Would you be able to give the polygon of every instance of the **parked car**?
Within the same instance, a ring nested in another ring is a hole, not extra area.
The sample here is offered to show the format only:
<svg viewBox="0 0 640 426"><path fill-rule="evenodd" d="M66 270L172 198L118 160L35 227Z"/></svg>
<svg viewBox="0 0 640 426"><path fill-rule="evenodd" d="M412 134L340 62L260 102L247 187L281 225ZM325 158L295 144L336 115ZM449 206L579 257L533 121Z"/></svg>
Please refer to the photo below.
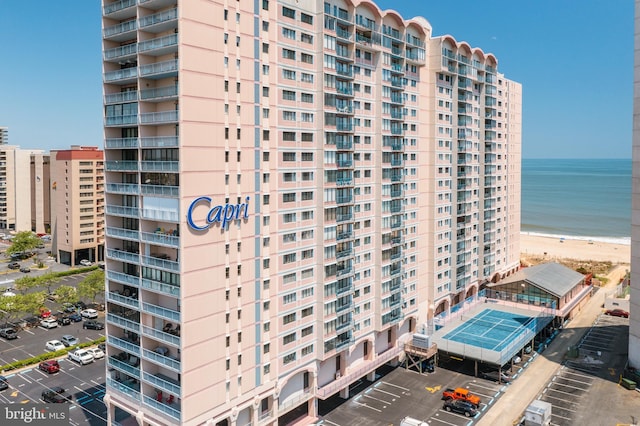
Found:
<svg viewBox="0 0 640 426"><path fill-rule="evenodd" d="M57 340L52 340L45 343L45 349L50 352L55 352L59 350L65 349L65 346L61 341Z"/></svg>
<svg viewBox="0 0 640 426"><path fill-rule="evenodd" d="M40 370L50 374L58 372L60 370L60 366L57 360L48 360L40 363L39 363L38 367Z"/></svg>
<svg viewBox="0 0 640 426"><path fill-rule="evenodd" d="M78 310L82 310L87 309L87 305L83 302L81 301L77 301L79 302L76 302L75 306L77 309Z"/></svg>
<svg viewBox="0 0 640 426"><path fill-rule="evenodd" d="M462 400L454 399L449 399L444 402L443 408L447 411L453 412L465 415L467 417L472 417L476 415L477 411L471 403Z"/></svg>
<svg viewBox="0 0 640 426"><path fill-rule="evenodd" d="M58 323L56 319L49 317L51 318L47 318L40 321L40 326L47 329L56 328L58 327Z"/></svg>
<svg viewBox="0 0 640 426"><path fill-rule="evenodd" d="M20 272L25 273L30 273L31 271L30 267L26 266L24 266L20 268Z"/></svg>
<svg viewBox="0 0 640 426"><path fill-rule="evenodd" d="M69 314L69 319L74 322L78 322L82 321L82 316L78 313L77 312L70 315Z"/></svg>
<svg viewBox="0 0 640 426"><path fill-rule="evenodd" d="M8 387L9 387L7 378L3 376L0 376L0 391L8 389Z"/></svg>
<svg viewBox="0 0 640 426"><path fill-rule="evenodd" d="M7 340L12 340L17 338L18 336L16 330L13 328L2 328L4 329L0 329L0 337L1 337Z"/></svg>
<svg viewBox="0 0 640 426"><path fill-rule="evenodd" d="M104 352L106 352L106 345L103 341L103 343L98 344L98 348L102 350Z"/></svg>
<svg viewBox="0 0 640 426"><path fill-rule="evenodd" d="M44 307L41 307L39 310L39 317L43 319L48 318L50 317L52 313L51 312L48 308Z"/></svg>
<svg viewBox="0 0 640 426"><path fill-rule="evenodd" d="M483 378L494 381L504 383L510 383L512 379L509 375L502 371L495 370L492 370L488 371L484 371L480 372L480 376Z"/></svg>
<svg viewBox="0 0 640 426"><path fill-rule="evenodd" d="M68 313L72 313L76 312L76 308L72 303L68 303L68 302L63 304L63 312Z"/></svg>
<svg viewBox="0 0 640 426"><path fill-rule="evenodd" d="M81 264L79 265L86 266L91 266L92 264L92 262L86 259L82 259L79 263Z"/></svg>
<svg viewBox="0 0 640 426"><path fill-rule="evenodd" d="M104 323L94 320L85 320L83 324L83 329L87 329L100 330L104 329Z"/></svg>
<svg viewBox="0 0 640 426"><path fill-rule="evenodd" d="M58 317L57 321L60 326L64 326L72 324L71 323L71 319L67 316L58 316Z"/></svg>
<svg viewBox="0 0 640 426"><path fill-rule="evenodd" d="M607 315L614 316L618 317L629 318L629 312L625 311L621 309L614 309L610 310L606 310L605 313Z"/></svg>
<svg viewBox="0 0 640 426"><path fill-rule="evenodd" d="M89 318L93 319L98 317L98 312L94 309L85 309L80 312L80 315L85 318Z"/></svg>
<svg viewBox="0 0 640 426"><path fill-rule="evenodd" d="M19 262L12 262L8 264L8 268L13 270L20 269L21 266Z"/></svg>
<svg viewBox="0 0 640 426"><path fill-rule="evenodd" d="M75 345L77 345L79 342L77 338L75 336L71 335L63 335L61 339L61 342L65 345L63 346L69 347Z"/></svg>
<svg viewBox="0 0 640 426"><path fill-rule="evenodd" d="M94 360L101 359L105 357L105 353L99 348L87 348L86 350L93 355L94 359Z"/></svg>
<svg viewBox="0 0 640 426"><path fill-rule="evenodd" d="M85 349L78 349L68 353L68 358L82 365L85 365L94 362L94 356L89 352Z"/></svg>
<svg viewBox="0 0 640 426"><path fill-rule="evenodd" d="M54 387L50 390L46 390L42 391L41 398L44 402L49 403L64 403L69 401L71 397L64 395L65 391L62 387Z"/></svg>

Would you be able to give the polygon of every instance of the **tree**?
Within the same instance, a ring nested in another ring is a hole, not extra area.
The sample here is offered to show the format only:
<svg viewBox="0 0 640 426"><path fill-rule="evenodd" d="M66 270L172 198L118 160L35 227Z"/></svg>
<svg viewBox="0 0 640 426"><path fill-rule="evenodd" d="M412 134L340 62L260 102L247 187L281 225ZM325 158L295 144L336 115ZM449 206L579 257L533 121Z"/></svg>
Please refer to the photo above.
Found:
<svg viewBox="0 0 640 426"><path fill-rule="evenodd" d="M78 296L78 292L75 287L70 286L66 285L62 285L56 289L57 300L56 301L60 306L64 306L67 304L75 304L79 300Z"/></svg>
<svg viewBox="0 0 640 426"><path fill-rule="evenodd" d="M97 269L92 272L83 280L77 285L78 294L81 298L85 298L92 301L94 304L96 299L99 294L104 294L105 288L105 277L104 273L101 269Z"/></svg>
<svg viewBox="0 0 640 426"><path fill-rule="evenodd" d="M8 322L13 322L25 314L32 315L38 315L41 307L43 306L44 298L45 297L43 292L33 292L35 293L17 294L14 296L0 296L0 317L3 323Z"/></svg>
<svg viewBox="0 0 640 426"><path fill-rule="evenodd" d="M30 231L21 231L16 234L13 239L10 247L6 249L6 254L9 255L16 253L23 252L29 252L34 250L42 242L39 238Z"/></svg>
<svg viewBox="0 0 640 426"><path fill-rule="evenodd" d="M28 290L36 288L40 286L40 282L38 278L31 276L25 276L15 280L15 288L23 294L26 294Z"/></svg>
<svg viewBox="0 0 640 426"><path fill-rule="evenodd" d="M56 284L60 281L60 278L53 273L49 272L48 272L36 278L38 282L38 286L42 287L47 289L48 294L52 294L51 287Z"/></svg>

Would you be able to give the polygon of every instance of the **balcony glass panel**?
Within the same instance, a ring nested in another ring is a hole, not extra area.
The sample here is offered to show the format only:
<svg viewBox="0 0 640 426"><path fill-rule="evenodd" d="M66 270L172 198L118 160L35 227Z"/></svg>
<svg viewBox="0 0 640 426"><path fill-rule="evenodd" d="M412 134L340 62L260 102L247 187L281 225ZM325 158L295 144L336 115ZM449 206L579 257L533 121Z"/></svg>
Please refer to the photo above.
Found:
<svg viewBox="0 0 640 426"><path fill-rule="evenodd" d="M137 29L137 25L135 20L132 20L124 22L105 28L103 31L103 36L106 38L115 35L131 31L135 31Z"/></svg>
<svg viewBox="0 0 640 426"><path fill-rule="evenodd" d="M156 352L147 349L143 349L143 356L149 359L161 364L179 373L180 373L181 369L181 365L180 361L169 357L164 356Z"/></svg>
<svg viewBox="0 0 640 426"><path fill-rule="evenodd" d="M179 212L162 209L156 209L146 208L142 210L142 211L140 216L145 219L178 223L176 222L180 222Z"/></svg>
<svg viewBox="0 0 640 426"><path fill-rule="evenodd" d="M181 318L180 312L160 306L144 302L143 302L142 306L144 311L155 315L171 321L180 322L180 316Z"/></svg>
<svg viewBox="0 0 640 426"><path fill-rule="evenodd" d="M130 385L125 384L125 382L120 382L110 377L106 377L106 382L107 386L125 394L129 397L136 401L140 401L139 384L138 382L137 386L130 382Z"/></svg>
<svg viewBox="0 0 640 426"><path fill-rule="evenodd" d="M138 46L135 42L130 44L126 45L104 50L104 59L107 60L121 58L129 56L135 56L138 51Z"/></svg>
<svg viewBox="0 0 640 426"><path fill-rule="evenodd" d="M138 124L138 115L119 115L117 116L109 116L105 117L105 121L104 122L106 126L114 126L133 125Z"/></svg>
<svg viewBox="0 0 640 426"><path fill-rule="evenodd" d="M150 280L142 278L142 288L150 290L156 292L173 296L179 297L180 293L180 287L178 286L168 284L160 282Z"/></svg>
<svg viewBox="0 0 640 426"><path fill-rule="evenodd" d="M136 253L132 253L115 249L107 249L107 257L117 260L124 261L130 263L138 264L140 261L140 256Z"/></svg>
<svg viewBox="0 0 640 426"><path fill-rule="evenodd" d="M124 238L134 240L140 240L140 235L139 231L121 228L117 228L108 226L106 228L106 235L110 237L119 238Z"/></svg>
<svg viewBox="0 0 640 426"><path fill-rule="evenodd" d="M179 147L179 140L177 136L162 136L160 137L145 137L141 138L140 143L141 147L146 148L152 148L175 147Z"/></svg>
<svg viewBox="0 0 640 426"><path fill-rule="evenodd" d="M161 23L177 19L177 9L172 9L170 10L143 17L141 17L139 21L140 23L140 27L142 28Z"/></svg>
<svg viewBox="0 0 640 426"><path fill-rule="evenodd" d="M143 395L144 399L143 400L145 404L150 406L157 410L161 411L170 416L180 421L181 415L180 410L173 407L180 407L176 403L171 406L162 402L159 402L155 399L147 395Z"/></svg>
<svg viewBox="0 0 640 426"><path fill-rule="evenodd" d="M129 364L119 360L112 356L108 358L108 365L121 371L135 378L140 379L140 369Z"/></svg>
<svg viewBox="0 0 640 426"><path fill-rule="evenodd" d="M149 256L142 256L143 265L179 272L180 268L178 262L166 259Z"/></svg>
<svg viewBox="0 0 640 426"><path fill-rule="evenodd" d="M106 274L107 279L117 282L137 287L140 287L139 277L119 272L108 270Z"/></svg>
<svg viewBox="0 0 640 426"><path fill-rule="evenodd" d="M105 162L105 171L139 171L139 166L137 161L119 160L111 160Z"/></svg>
<svg viewBox="0 0 640 426"><path fill-rule="evenodd" d="M122 0L117 2L109 4L104 6L103 11L104 15L107 15L126 8L131 7L136 5L136 0Z"/></svg>
<svg viewBox="0 0 640 426"><path fill-rule="evenodd" d="M138 43L140 53L141 52L148 52L152 50L166 48L164 47L176 46L178 41L178 36L179 35L175 34L170 35L149 40Z"/></svg>
<svg viewBox="0 0 640 426"><path fill-rule="evenodd" d="M140 76L147 77L154 76L154 75L170 73L177 72L178 68L178 60L170 60L168 61L158 62L153 64L141 65L139 68L140 72Z"/></svg>
<svg viewBox="0 0 640 426"><path fill-rule="evenodd" d="M105 95L104 98L105 103L109 104L112 103L116 103L133 102L138 100L138 91L127 91L125 92L119 92ZM106 80L106 73L105 78ZM120 70L123 71L125 70Z"/></svg>
<svg viewBox="0 0 640 426"><path fill-rule="evenodd" d="M160 112L145 113L140 114L140 122L143 124L150 124L161 123L174 122L178 121L178 111L164 111Z"/></svg>
<svg viewBox="0 0 640 426"><path fill-rule="evenodd" d="M139 148L140 142L137 138L107 138L105 141L105 148L110 149L135 148Z"/></svg>
<svg viewBox="0 0 640 426"><path fill-rule="evenodd" d="M126 340L122 339L109 335L107 338L107 343L110 345L129 352L135 355L140 356L141 351L140 350L140 346Z"/></svg>
<svg viewBox="0 0 640 426"><path fill-rule="evenodd" d="M106 319L108 323L112 323L133 332L140 333L140 323L126 319L112 313L107 313Z"/></svg>
<svg viewBox="0 0 640 426"><path fill-rule="evenodd" d="M169 344L179 347L180 345L180 337L164 332L160 330L157 330L151 327L143 325L143 333L150 336Z"/></svg>
<svg viewBox="0 0 640 426"><path fill-rule="evenodd" d="M165 233L159 232L142 232L141 236L142 241L157 244L174 247L178 247L180 240L179 236L173 235L169 235Z"/></svg>
<svg viewBox="0 0 640 426"><path fill-rule="evenodd" d="M131 297L124 296L113 291L109 291L107 294L107 301L115 302L121 305L128 306L139 310L140 305L139 300Z"/></svg>
<svg viewBox="0 0 640 426"><path fill-rule="evenodd" d="M127 194L137 195L140 193L140 189L139 185L135 184L110 183L109 183L107 183L106 187L106 191L110 193Z"/></svg>
<svg viewBox="0 0 640 426"><path fill-rule="evenodd" d="M171 86L168 86L142 90L140 92L140 99L143 100L159 99L171 97L176 97L178 94L178 88L175 84Z"/></svg>
<svg viewBox="0 0 640 426"><path fill-rule="evenodd" d="M175 161L141 161L140 163L141 167L141 171L150 172L156 171L159 172L179 172L179 162Z"/></svg>
<svg viewBox="0 0 640 426"><path fill-rule="evenodd" d="M157 185L142 185L142 194L145 195L163 196L174 197L179 197L179 186Z"/></svg>
<svg viewBox="0 0 640 426"><path fill-rule="evenodd" d="M152 374L147 372L143 372L143 380L147 381L154 385L158 388L178 396L180 395L181 389L180 385L157 375Z"/></svg>

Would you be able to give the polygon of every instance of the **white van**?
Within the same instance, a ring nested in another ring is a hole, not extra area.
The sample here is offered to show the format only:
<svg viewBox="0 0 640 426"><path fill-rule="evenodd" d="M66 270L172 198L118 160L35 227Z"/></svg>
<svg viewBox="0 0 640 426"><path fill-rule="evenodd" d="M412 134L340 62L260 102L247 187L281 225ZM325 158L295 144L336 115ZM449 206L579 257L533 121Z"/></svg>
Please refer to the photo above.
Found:
<svg viewBox="0 0 640 426"><path fill-rule="evenodd" d="M406 416L408 417L403 418L400 423L400 426L429 426L427 422L424 422L420 420L410 417Z"/></svg>

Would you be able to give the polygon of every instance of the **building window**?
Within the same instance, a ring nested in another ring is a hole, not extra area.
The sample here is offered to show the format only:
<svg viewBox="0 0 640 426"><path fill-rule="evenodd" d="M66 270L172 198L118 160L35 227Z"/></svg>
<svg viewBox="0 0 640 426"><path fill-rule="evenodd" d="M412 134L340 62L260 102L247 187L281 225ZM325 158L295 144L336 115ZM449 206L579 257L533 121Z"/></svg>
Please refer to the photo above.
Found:
<svg viewBox="0 0 640 426"><path fill-rule="evenodd" d="M313 23L313 16L306 14L301 12L301 16L300 18L301 22L312 25Z"/></svg>
<svg viewBox="0 0 640 426"><path fill-rule="evenodd" d="M304 53L301 53L301 62L307 63L309 64L313 64L313 55L308 54Z"/></svg>
<svg viewBox="0 0 640 426"><path fill-rule="evenodd" d="M285 17L292 18L290 19L295 19L295 10L291 9L287 7L283 6L282 9L282 15Z"/></svg>
<svg viewBox="0 0 640 426"><path fill-rule="evenodd" d="M282 51L282 57L285 59L295 60L296 58L296 52L293 50L285 48L283 48Z"/></svg>

